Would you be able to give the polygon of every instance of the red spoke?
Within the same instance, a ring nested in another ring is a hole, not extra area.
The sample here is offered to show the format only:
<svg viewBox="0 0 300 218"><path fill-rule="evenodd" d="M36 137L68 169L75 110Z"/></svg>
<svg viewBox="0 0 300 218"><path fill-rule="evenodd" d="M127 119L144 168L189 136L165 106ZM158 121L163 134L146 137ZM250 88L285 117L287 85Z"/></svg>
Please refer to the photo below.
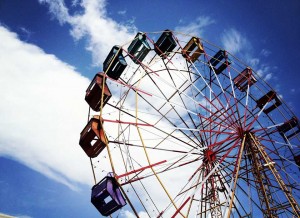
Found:
<svg viewBox="0 0 300 218"><path fill-rule="evenodd" d="M136 125L141 126L148 126L153 127L154 125L143 123L128 122L127 121L115 120L103 119L103 121L108 122L116 123L125 124L133 125L138 126Z"/></svg>
<svg viewBox="0 0 300 218"><path fill-rule="evenodd" d="M142 171L146 169L151 168L153 167L161 164L167 162L166 160L162 161L161 161L154 164L152 164L148 166L143 167L129 172L119 175L116 176L117 179L121 178L125 176L127 176L134 173Z"/></svg>
<svg viewBox="0 0 300 218"><path fill-rule="evenodd" d="M183 203L176 211L172 217L173 218L178 214L185 205L190 199L190 197L188 197Z"/></svg>

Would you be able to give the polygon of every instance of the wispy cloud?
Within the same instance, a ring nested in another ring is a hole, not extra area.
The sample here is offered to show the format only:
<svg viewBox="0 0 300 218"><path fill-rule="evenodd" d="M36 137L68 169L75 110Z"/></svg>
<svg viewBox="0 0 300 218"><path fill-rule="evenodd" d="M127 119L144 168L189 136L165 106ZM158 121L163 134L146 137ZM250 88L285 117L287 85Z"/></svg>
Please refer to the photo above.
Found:
<svg viewBox="0 0 300 218"><path fill-rule="evenodd" d="M257 65L258 67L258 65L260 62L261 61L257 58L253 58L251 56L248 60L249 65L256 68Z"/></svg>
<svg viewBox="0 0 300 218"><path fill-rule="evenodd" d="M79 4L79 0L73 0L72 2L72 6L77 6Z"/></svg>
<svg viewBox="0 0 300 218"><path fill-rule="evenodd" d="M1 97L0 110L1 121L0 130L0 155L9 157L43 174L72 188L77 183L89 183L90 172L85 169L89 166L89 161L87 160L78 143L79 134L86 120L81 117L85 117L88 109L84 102L84 92L89 83L89 80L77 73L74 67L62 62L53 55L47 54L37 46L20 41L16 35L0 25L0 50L2 54L0 61L0 72L1 76L0 85L0 99Z"/></svg>
<svg viewBox="0 0 300 218"><path fill-rule="evenodd" d="M131 212L127 210L121 212L121 217L130 218L135 218L136 216ZM142 211L138 213L138 214L140 218L147 218L149 217L147 213Z"/></svg>
<svg viewBox="0 0 300 218"><path fill-rule="evenodd" d="M126 10L123 10L116 12L120 15L124 15L128 12Z"/></svg>
<svg viewBox="0 0 300 218"><path fill-rule="evenodd" d="M186 24L185 24L183 20L180 20L180 25L174 29L176 30L174 31L181 32L182 32L186 34L194 35L200 37L203 35L204 29L206 27L210 25L215 23L214 19L208 16L200 16L193 22Z"/></svg>
<svg viewBox="0 0 300 218"><path fill-rule="evenodd" d="M272 78L273 74L271 73L267 73L264 78L265 81L268 81Z"/></svg>
<svg viewBox="0 0 300 218"><path fill-rule="evenodd" d="M59 22L60 24L64 24L65 22L69 22L69 17L68 10L65 5L64 0L52 0L51 3L50 5L49 3L49 10L51 14L52 14L54 19L56 18ZM48 3L48 0L39 0L40 3ZM77 4L76 1L71 4Z"/></svg>
<svg viewBox="0 0 300 218"><path fill-rule="evenodd" d="M268 57L271 53L272 52L266 49L262 49L261 54L262 55L265 57Z"/></svg>
<svg viewBox="0 0 300 218"><path fill-rule="evenodd" d="M239 58L239 59L243 60L256 72L259 77L266 81L270 81L277 77L275 77L274 73L277 67L272 67L268 64L266 63L262 63L261 60L262 57L268 57L271 53L272 52L266 49L263 49L258 53L254 57L252 47L253 47L249 40L248 41L247 37L242 34L234 28L230 28L230 29L224 31L224 32L221 36L221 40L222 46L223 48Z"/></svg>
<svg viewBox="0 0 300 218"><path fill-rule="evenodd" d="M80 5L84 11L79 14L71 15L68 13L68 9L65 4L63 0L39 0L40 3L48 4L50 13L62 24L67 23L71 25L70 33L75 40L87 39L86 49L92 53L93 57L93 63L97 66L101 66L103 61L113 45L127 42L130 38L134 37L134 35L137 30L134 24L134 19L122 24L118 23L112 19L108 17L106 9L106 0L86 0L81 2Z"/></svg>
<svg viewBox="0 0 300 218"><path fill-rule="evenodd" d="M30 38L32 34L32 32L26 28L24 27L20 27L21 33L21 35L23 39L23 41L28 41Z"/></svg>
<svg viewBox="0 0 300 218"><path fill-rule="evenodd" d="M233 54L236 54L244 50L248 50L250 48L250 44L246 38L247 37L242 36L242 34L235 29L233 28L230 29L225 31L222 35L221 39L222 45L225 49L226 50Z"/></svg>
<svg viewBox="0 0 300 218"><path fill-rule="evenodd" d="M31 216L25 215L18 215L15 217L20 218L33 218Z"/></svg>
<svg viewBox="0 0 300 218"><path fill-rule="evenodd" d="M270 81L268 80L272 79L273 75L272 71L271 73L270 70L271 72L271 67L270 66L266 64L261 64L263 65L260 65L258 70L256 72L258 75L260 77L266 81Z"/></svg>

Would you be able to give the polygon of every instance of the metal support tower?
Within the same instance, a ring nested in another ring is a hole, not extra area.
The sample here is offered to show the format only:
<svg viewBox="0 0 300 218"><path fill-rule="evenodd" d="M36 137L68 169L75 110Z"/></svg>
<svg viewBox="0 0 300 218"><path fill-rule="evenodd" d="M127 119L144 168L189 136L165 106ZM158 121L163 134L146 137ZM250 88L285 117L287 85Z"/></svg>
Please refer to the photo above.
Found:
<svg viewBox="0 0 300 218"><path fill-rule="evenodd" d="M272 185L269 178L272 174L279 185L279 187L285 195L288 201L289 205L293 211L295 217L300 217L300 211L299 206L294 198L292 194L286 186L275 166L275 162L273 162L265 150L264 147L253 133L249 132L246 138L246 154L252 164L252 172L255 179L255 185L258 192L258 196L260 201L261 206L263 209L264 217L268 218L272 217L278 217L279 211L283 207L273 200L273 190L271 190Z"/></svg>

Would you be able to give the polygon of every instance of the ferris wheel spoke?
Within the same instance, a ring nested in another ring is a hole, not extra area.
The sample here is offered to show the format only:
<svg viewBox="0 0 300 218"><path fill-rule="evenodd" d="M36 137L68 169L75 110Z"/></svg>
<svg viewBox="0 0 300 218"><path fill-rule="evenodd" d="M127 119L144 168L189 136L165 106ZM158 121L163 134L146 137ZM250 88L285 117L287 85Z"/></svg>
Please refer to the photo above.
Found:
<svg viewBox="0 0 300 218"><path fill-rule="evenodd" d="M227 97L226 93L223 93L224 97L225 97L225 101L228 106L228 109L226 105L226 107L225 106L219 98L219 97L214 94L213 94L215 98L218 102L220 104L221 108L226 108L226 112L227 112L226 117L226 118L230 120L231 125L235 126L236 127L237 127L236 124L239 120L238 117L237 118L235 114L236 112L239 116L239 111L237 107L235 108L237 109L235 113L233 109L233 108L234 107L229 105L230 98L227 98ZM236 102L235 102L235 106L236 106ZM235 101L236 101L236 99L234 99ZM230 110L230 114L229 112Z"/></svg>
<svg viewBox="0 0 300 218"><path fill-rule="evenodd" d="M181 204L180 208L175 212L173 216L174 216L184 207L186 203L188 203L189 200L190 202L190 205L192 202L195 195L191 197L190 197L186 195L189 193L184 191L187 187L191 181L189 180L181 189L175 197L174 199L175 199L181 196L182 199L185 199ZM190 186L193 187L197 187L197 183L198 185L200 181L200 173L198 177L194 182L192 182ZM187 212L187 216L188 216L191 204L189 208L189 210ZM185 195L182 194L185 192ZM191 200L190 199L190 198L193 198ZM193 188L188 188L191 189Z"/></svg>
<svg viewBox="0 0 300 218"><path fill-rule="evenodd" d="M214 137L214 142L212 143L216 143L218 139L219 138L224 137L224 136L221 131L222 126L220 125L218 126L216 127L218 127L218 131L220 131L220 133L216 133ZM233 134L235 132L233 128L231 131ZM227 128L228 130L232 128ZM211 129L211 124L210 127ZM227 138L226 140L228 140Z"/></svg>
<svg viewBox="0 0 300 218"><path fill-rule="evenodd" d="M176 84L169 70L167 70L168 73L173 83L174 87L178 90L180 90L180 89L187 81L187 80L179 87L177 88ZM187 110L188 110L186 104L183 99L182 94L181 96L180 92L178 92L180 99L182 103L186 109ZM193 124L193 127L196 128L196 124L193 118L192 118L190 113L188 113L188 115L190 119L190 120ZM188 85L181 93L186 91L191 85ZM192 94L192 96L195 100L194 101L196 100L194 94ZM198 80L196 78L194 82L193 80L193 83ZM182 121L186 124L186 123L182 118ZM191 91L193 92L193 88ZM187 126L188 128L188 125L186 125ZM181 119L181 116L180 117Z"/></svg>
<svg viewBox="0 0 300 218"><path fill-rule="evenodd" d="M246 121L247 113L249 113L248 108L248 103L249 97L250 87L248 82L247 88L245 101L244 116L244 121L243 128L246 128Z"/></svg>
<svg viewBox="0 0 300 218"><path fill-rule="evenodd" d="M200 107L207 111L211 114L215 114L215 112L209 110L207 107L203 106L202 106L201 102L200 104L198 103ZM211 104L215 109L217 111L218 111L218 107L213 103L212 102L212 101L205 97L205 100ZM234 113L231 115L230 115L226 118L230 119L232 115L233 115L234 117ZM221 102L219 100L218 100L219 102L220 104ZM226 113L226 110L223 112ZM224 119L223 122L225 122ZM227 124L230 125L232 124ZM217 99L219 98L215 98Z"/></svg>
<svg viewBox="0 0 300 218"><path fill-rule="evenodd" d="M219 116L219 119L221 119L221 117L225 118L221 121L228 120L228 125L235 125L236 122L234 118L235 117L233 112L229 107L229 103L227 98L227 104L226 102L227 106L226 107L222 104L219 98L219 95L214 95L214 99L211 100L212 102L216 100L223 110ZM216 111L216 112L213 113L219 113L220 111L220 109L214 106L214 107ZM231 113L229 115L229 111L230 109Z"/></svg>
<svg viewBox="0 0 300 218"><path fill-rule="evenodd" d="M234 90L231 74L229 69L228 72L230 83L231 91L235 104L235 105L237 112L238 116L238 120L241 121L241 117L240 117L238 101L241 101L242 99L242 98L238 100L235 93L235 88ZM246 103L244 107L244 124L243 128L245 128L246 122L246 116L247 118L246 114L248 111L248 100L249 88L249 84L247 87L246 99ZM226 93L223 94L226 96ZM227 100L227 97L226 98Z"/></svg>
<svg viewBox="0 0 300 218"><path fill-rule="evenodd" d="M199 70L194 66L196 65L192 65L193 67L193 68L197 74L199 77L200 75L200 77L204 83L205 85L205 89L207 87L211 93L213 93L213 89L211 87L207 82L205 78L202 74L203 73L199 72ZM199 93L203 93L200 91L199 89Z"/></svg>
<svg viewBox="0 0 300 218"><path fill-rule="evenodd" d="M157 148L150 147L146 147L147 149L151 149L152 151L152 149L160 151L166 151L174 153L181 153L185 154L185 157L187 154L191 154L196 155L199 153L193 153L194 149L192 149L192 150L188 152L176 150L165 149ZM122 142L110 141L113 143L121 144L129 146L133 146L137 147L142 148L144 147L141 145L135 145L131 143L132 144ZM174 165L174 163L171 165L169 166L172 166ZM182 163L181 165L183 165Z"/></svg>
<svg viewBox="0 0 300 218"><path fill-rule="evenodd" d="M187 154L189 153L195 155L199 155L199 153L198 152L194 152L190 153L189 151L178 150L174 150L170 149L161 148L146 146L147 149L150 149L158 151L169 152L176 153ZM124 145L132 147L135 147L142 148L142 145L130 143L128 143L120 141L109 141L109 143L121 144Z"/></svg>
<svg viewBox="0 0 300 218"><path fill-rule="evenodd" d="M210 114L210 117L206 119L214 120L214 121L218 119L224 123L228 126L231 126L232 124L233 123L228 123L226 119L222 119L219 117L221 117L222 115L223 117L226 112L226 110L222 112L218 115L217 115L219 111L218 110L215 112L212 111L208 108L201 104L199 104L199 106ZM209 122L207 122L208 124L206 125L209 125ZM230 115L227 116L230 117Z"/></svg>
<svg viewBox="0 0 300 218"><path fill-rule="evenodd" d="M137 169L133 171L134 173L138 171L140 172L141 171L144 169L162 164L167 162L170 164L164 164L165 166L158 168L157 171L158 174L163 172L167 171L180 167L187 165L199 160L198 153L194 153L195 148L187 152L181 151L171 150L155 148L154 149L154 150L163 151L173 152L182 154L182 156L178 156L175 161L169 160L167 160L161 161L153 165L152 165L141 167L137 170ZM189 155L197 155L197 157L190 160L188 160L182 161ZM144 146L140 145L136 145L125 143L126 145L138 147L142 148ZM112 141L112 143L122 144L124 143L120 142ZM148 149L153 149L152 147L145 147ZM206 148L201 148L204 149Z"/></svg>
<svg viewBox="0 0 300 218"><path fill-rule="evenodd" d="M167 98L160 89L150 75L149 77L155 85L159 90L160 92L164 97L165 104L167 103L171 105L173 110L178 116L180 120L184 123L186 127L189 127L185 121L176 109L175 105L176 106L180 106L178 104L174 105L172 104L174 103L170 102L170 98ZM190 116L191 111L186 108L185 104L182 106L179 107L185 109L188 113L188 114L191 119L191 114ZM160 114L165 118L167 118L161 113L159 107L158 109L154 107L151 105L154 110ZM142 100L144 100L150 104L142 95L138 95L144 99ZM174 94L170 96L174 96L175 93L180 91L176 88L176 90ZM172 124L173 124L169 119L168 121ZM192 114L197 114L195 113L194 113ZM194 121L191 122L194 123ZM195 138L197 138L196 135ZM156 97L158 97L157 95ZM160 107L163 107L164 105L163 106Z"/></svg>
<svg viewBox="0 0 300 218"><path fill-rule="evenodd" d="M271 135L278 132L278 130L274 130L270 132L268 132L266 131L259 135L257 135L258 138L263 141L270 142L273 144L277 144L282 146L281 147L277 147L278 151L279 150L282 148L287 148L291 149L295 148L299 148L299 145L283 142L278 141L273 138L270 137L270 135ZM256 130L259 131L263 131L261 130ZM275 150L275 145L274 148ZM255 132L254 130L253 132Z"/></svg>
<svg viewBox="0 0 300 218"><path fill-rule="evenodd" d="M219 131L221 127L222 129L222 127L227 129L234 130L231 126L225 125L221 123L222 121L217 122L215 118L214 120L210 117L206 117L200 114L197 115L202 119L200 120L204 119L205 121L201 121L201 124L204 128L202 129L205 129L204 125L204 122L208 123L206 122L208 122L213 124L219 128Z"/></svg>
<svg viewBox="0 0 300 218"><path fill-rule="evenodd" d="M171 135L167 132L162 129L160 129L155 126L153 126L153 128L167 135L172 138L177 140L184 144L188 145L186 146L191 146L190 144L185 142L186 141L179 139L181 138L176 137L173 135ZM136 118L135 116L136 115L131 114L126 111L122 109L120 109L120 111L134 118ZM142 118L137 118L138 120L144 123L148 123L147 122L141 119ZM113 106L111 107L115 107L115 106L108 103L108 105ZM194 146L193 148L195 148Z"/></svg>
<svg viewBox="0 0 300 218"><path fill-rule="evenodd" d="M229 105L230 98L229 100L219 80L218 76L215 71L210 62L208 59L208 57L206 53L205 52L205 56L210 66L210 67L212 70L216 79L217 79L218 84L222 92L220 93L223 94L226 100L227 105ZM236 101L235 93L233 88L232 81L230 78L230 82L232 87L233 95L235 102L237 113L239 116L239 111ZM217 94L213 93L214 97L218 100L219 104L221 104L222 107L225 107L216 95ZM236 114L233 111L232 107L230 107L232 114ZM237 121L241 120L235 117L235 121L233 122L234 124L236 120ZM226 60L227 69L228 68L228 64ZM230 70L228 70L229 72L229 76L230 74Z"/></svg>
<svg viewBox="0 0 300 218"><path fill-rule="evenodd" d="M155 173L149 173L139 176L137 175L139 174L135 174L134 177L131 178L122 185L124 185L130 183L135 183L133 182L144 180L149 178L155 176L155 174L159 175L160 174L166 173L166 172L174 170L183 166L186 166L193 163L200 160L198 159L200 158L195 158L195 159L188 161L180 163L182 164L176 165L175 166L176 162L172 163L171 163L165 167L158 168Z"/></svg>
<svg viewBox="0 0 300 218"><path fill-rule="evenodd" d="M184 78L188 80L191 85L204 97L206 101L210 103L212 107L213 106L218 112L218 109L214 103L212 103L214 102L205 97L203 93L195 86L193 82L192 82L184 76ZM207 84L202 75L203 74L199 74L200 76L205 82ZM222 104L216 96L215 96L218 101L218 103L222 105ZM208 110L206 107L205 110ZM210 89L212 92L211 88ZM214 92L213 94L215 95ZM214 112L209 112L212 113ZM180 70L179 72L181 72Z"/></svg>
<svg viewBox="0 0 300 218"><path fill-rule="evenodd" d="M237 146L239 142L239 137L237 136L229 136L223 140L220 141L215 143L216 147L214 150L215 153L219 155L225 155L227 151ZM226 155L227 158L231 156L227 155ZM214 148L212 145L211 148Z"/></svg>
<svg viewBox="0 0 300 218"><path fill-rule="evenodd" d="M243 118L244 120L243 122L245 127L246 123L250 116L250 118L254 116L254 115L259 113L259 111L258 111L253 114L254 113L250 111L248 105L249 93L249 89L247 89L247 91L246 95L243 96L238 99L233 97L234 101L233 107L232 105L230 108L230 109L232 113L233 114L237 113L238 117L237 119L236 115L234 121L231 119L233 123L235 123L240 120L241 121L242 121ZM245 115L241 116L241 113L234 112L233 108L234 104L237 110L239 110L239 106L237 105L241 105L244 110L244 114ZM224 94L227 104L226 109L228 105L229 107L230 100L227 96L228 93L231 97L230 93L232 93L233 92L227 91ZM245 105L241 103L244 98L247 99L244 101L246 101ZM221 93L217 95L216 98L220 96L223 93ZM224 90L228 90L226 89L231 86L229 86ZM240 121L240 125L241 123ZM247 115L248 114L250 115Z"/></svg>
<svg viewBox="0 0 300 218"><path fill-rule="evenodd" d="M173 125L173 127L179 131L188 138L195 144L198 144L199 142L197 136L193 133L195 132L190 129L192 128L185 128L185 130L187 130L194 136L193 138L185 133L183 130L183 128L177 127L174 123L158 110L155 108L154 108L161 116L163 118L167 121L172 125ZM157 127L158 125L157 126L156 124L156 129L160 129L162 132L166 132L161 128ZM197 141L197 142L193 140L196 139ZM188 144L191 146L193 145ZM171 108L174 109L174 107Z"/></svg>

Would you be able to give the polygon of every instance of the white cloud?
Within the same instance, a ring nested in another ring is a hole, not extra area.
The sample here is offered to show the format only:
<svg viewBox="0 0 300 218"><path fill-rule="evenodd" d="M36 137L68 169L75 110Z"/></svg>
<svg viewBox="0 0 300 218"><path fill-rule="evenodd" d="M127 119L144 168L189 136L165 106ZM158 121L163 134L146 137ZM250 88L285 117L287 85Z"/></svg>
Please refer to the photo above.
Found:
<svg viewBox="0 0 300 218"><path fill-rule="evenodd" d="M65 5L63 0L39 0L40 3L46 3L49 5L49 9L53 16L57 18L61 24L67 23L71 25L70 33L75 40L87 39L86 49L92 53L93 57L93 63L98 66L102 66L103 61L106 57L113 45L117 45L128 42L128 38L129 39L133 38L137 30L133 23L134 23L134 18L124 24L120 24L108 17L106 9L106 0L83 0L80 4L83 10L83 12L79 14L71 15L68 13L68 9Z"/></svg>
<svg viewBox="0 0 300 218"><path fill-rule="evenodd" d="M9 157L55 180L75 189L77 183L92 184L92 178L89 160L78 144L80 133L86 123L88 107L84 100L84 94L90 80L77 73L73 67L60 61L53 55L47 54L37 46L20 41L15 33L11 32L4 27L0 27L0 49L1 53L0 60L0 70L1 74L0 87L1 106L0 111L1 118L0 133L0 155ZM186 170L178 169L160 175L172 196L176 195L181 187L186 184L188 176L194 168L189 166ZM144 180L144 184L161 211L168 203L168 199L154 177ZM93 160L96 168L98 182L110 169L107 152L106 150ZM183 154L164 155L167 153L149 151L152 163L168 159L170 164L174 163L173 158L181 158ZM139 148L133 149L129 152L138 162L135 167L147 166L145 155ZM112 146L112 152L117 168L117 173L124 172L124 167L119 149ZM152 141L149 146L158 143L153 138L163 138L164 134L152 128L150 134L146 130L141 130L144 138L150 137ZM161 147L167 146L172 142L172 149L189 150L174 139L167 139ZM118 135L116 124L106 122L105 127L114 138ZM139 115L152 124L161 118L142 114L143 108ZM136 130L133 126L130 130L130 143L139 137ZM170 84L171 78L162 72L162 76L156 78L158 83L163 83L162 79L168 79ZM182 82L174 72L174 80L179 86ZM122 115L121 120L130 121L127 115ZM146 194L139 188L140 196L145 198ZM183 134L171 133L181 139ZM155 63L157 67L161 65L162 59ZM166 122L162 120L157 124L162 126ZM189 155L184 161L190 160L193 155ZM165 94L170 95L172 90L168 90ZM125 104L124 108L134 109ZM113 119L111 115L104 118ZM174 128L164 131L172 132ZM174 210L168 212L173 215ZM150 169L144 172L149 174ZM148 90L152 88L147 85ZM152 209L154 206L149 203ZM156 101L155 97L151 101ZM171 108L169 106L162 109ZM116 113L114 117L119 117ZM129 135L127 131L124 135Z"/></svg>
<svg viewBox="0 0 300 218"><path fill-rule="evenodd" d="M250 66L255 67L259 64L260 60L257 58L250 58L248 61L250 65Z"/></svg>
<svg viewBox="0 0 300 218"><path fill-rule="evenodd" d="M204 31L204 28L210 25L215 23L215 21L211 18L208 16L199 16L195 21L190 23L186 25L183 25L184 22L181 19L179 22L181 25L175 28L175 31L180 32L191 35L201 37Z"/></svg>
<svg viewBox="0 0 300 218"><path fill-rule="evenodd" d="M136 218L136 216L131 212L127 210L123 211L122 212L122 217L129 218ZM141 211L141 212L138 213L139 217L142 218L147 218L149 217L146 212Z"/></svg>
<svg viewBox="0 0 300 218"><path fill-rule="evenodd" d="M53 55L47 54L37 46L20 41L16 35L0 25L0 36L1 40L0 45L0 72L1 76L0 85L0 96L1 100L0 113L1 118L0 133L0 155L9 157L20 162L33 169L74 189L74 182L84 183L86 184L90 183L91 173L89 169L89 162L78 144L79 135L85 123L88 108L84 101L85 90L89 83L89 80L77 73L73 67L60 61Z"/></svg>
<svg viewBox="0 0 300 218"><path fill-rule="evenodd" d="M72 2L72 6L77 6L79 4L79 0L73 0Z"/></svg>
<svg viewBox="0 0 300 218"><path fill-rule="evenodd" d="M240 52L244 50L248 50L250 46L250 45L247 39L239 32L236 29L232 28L230 29L225 31L222 36L221 39L222 44L225 49L226 50L233 54L239 53Z"/></svg>
<svg viewBox="0 0 300 218"><path fill-rule="evenodd" d="M53 14L51 15L56 15L52 18L57 18L60 23L61 24L65 24L63 23L68 22L69 18L68 10L65 5L64 0L54 0L50 2L52 3L50 4L49 5L49 11ZM47 0L39 0L40 3L46 3L49 1ZM76 1L72 3L75 4L76 4Z"/></svg>
<svg viewBox="0 0 300 218"><path fill-rule="evenodd" d="M271 53L272 52L266 49L262 49L261 54L262 55L266 57L268 57Z"/></svg>
<svg viewBox="0 0 300 218"><path fill-rule="evenodd" d="M228 51L237 57L239 58L237 59L245 60L248 65L256 72L258 76L262 78L266 81L269 81L276 78L273 73L270 73L271 67L269 64L261 63L260 56L268 57L271 53L272 52L266 49L262 49L258 55L257 53L255 57L253 57L252 45L248 40L248 39L235 29L231 28L232 29L225 30L221 37L222 47L227 51ZM276 67L272 67L272 70L276 70Z"/></svg>
<svg viewBox="0 0 300 218"><path fill-rule="evenodd" d="M33 218L31 216L25 215L18 215L15 217L20 218Z"/></svg>
<svg viewBox="0 0 300 218"><path fill-rule="evenodd" d="M24 27L20 27L21 32L23 36L24 37L22 37L24 41L28 41L32 34L32 32L26 28Z"/></svg>
<svg viewBox="0 0 300 218"><path fill-rule="evenodd" d="M262 64L256 72L257 73L259 77L264 78L268 73L270 70L270 66L263 64Z"/></svg>
<svg viewBox="0 0 300 218"><path fill-rule="evenodd" d="M264 78L265 81L267 81L271 79L273 74L272 73L268 73Z"/></svg>
<svg viewBox="0 0 300 218"><path fill-rule="evenodd" d="M123 10L116 12L120 15L124 15L128 12L126 10Z"/></svg>
<svg viewBox="0 0 300 218"><path fill-rule="evenodd" d="M295 87L294 89L293 87L291 90L290 88L290 93L294 94L296 91Z"/></svg>

